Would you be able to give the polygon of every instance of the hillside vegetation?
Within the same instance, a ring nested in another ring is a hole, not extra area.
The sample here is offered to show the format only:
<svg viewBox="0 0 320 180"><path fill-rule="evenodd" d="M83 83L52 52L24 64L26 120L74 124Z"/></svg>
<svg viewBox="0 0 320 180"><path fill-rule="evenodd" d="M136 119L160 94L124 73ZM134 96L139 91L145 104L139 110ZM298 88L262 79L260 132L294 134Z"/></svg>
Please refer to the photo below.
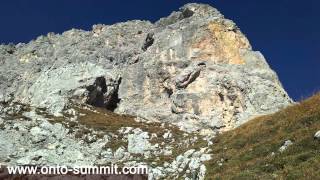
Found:
<svg viewBox="0 0 320 180"><path fill-rule="evenodd" d="M320 179L320 141L314 138L314 134L320 129L320 94L318 94L300 103L287 108L274 114L265 116L259 117L243 125L238 128L218 136L212 146L213 158L207 165L208 172L207 179L292 179ZM279 149L288 139L294 143L281 153Z"/></svg>

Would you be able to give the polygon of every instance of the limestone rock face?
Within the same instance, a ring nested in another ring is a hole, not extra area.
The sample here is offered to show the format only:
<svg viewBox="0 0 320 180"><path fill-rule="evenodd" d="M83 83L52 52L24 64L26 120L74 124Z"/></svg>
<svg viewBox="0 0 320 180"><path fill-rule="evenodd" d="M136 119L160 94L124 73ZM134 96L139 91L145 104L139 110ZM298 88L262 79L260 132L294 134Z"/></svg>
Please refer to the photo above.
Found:
<svg viewBox="0 0 320 180"><path fill-rule="evenodd" d="M227 130L236 127L254 116L274 112L292 103L279 81L275 72L271 70L263 56L260 52L252 50L250 43L233 22L227 19L217 10L210 6L202 4L187 4L178 11L154 23L136 20L112 25L94 25L92 31L72 30L59 34L50 33L46 36L41 36L27 44L7 45L0 45L0 102L13 101L45 108L51 113L58 116L71 100L106 108L117 113L133 115L145 119L173 123L188 131L194 131L202 129L221 130Z"/></svg>

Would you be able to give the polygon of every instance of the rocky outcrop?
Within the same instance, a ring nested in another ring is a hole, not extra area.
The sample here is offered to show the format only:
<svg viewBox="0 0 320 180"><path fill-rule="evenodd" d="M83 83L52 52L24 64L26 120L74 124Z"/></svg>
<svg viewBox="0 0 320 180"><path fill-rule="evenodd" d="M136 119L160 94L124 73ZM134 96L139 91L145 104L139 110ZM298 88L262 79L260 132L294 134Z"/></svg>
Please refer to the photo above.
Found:
<svg viewBox="0 0 320 180"><path fill-rule="evenodd" d="M203 180L206 170L204 162L211 159L210 150L206 147L211 140L204 140L197 134L188 134L174 127L159 123L145 122L137 122L131 117L121 116L114 114L102 109L98 110L89 106L76 106L75 109L71 109L62 112L62 116L57 118L40 109L17 104L0 104L0 164L5 166L22 165L33 165L50 166L61 165L69 167L106 165L112 163L116 164L120 167L127 166L135 167L142 165L148 167L149 179L161 179L170 177L176 179L182 176L193 178L197 177Z"/></svg>
<svg viewBox="0 0 320 180"><path fill-rule="evenodd" d="M254 116L274 112L288 105L292 102L282 87L276 75L270 68L260 52L253 51L249 42L239 29L231 20L225 19L219 11L207 5L199 4L188 4L169 16L161 19L153 24L147 21L131 21L110 25L94 25L92 31L86 31L73 29L62 34L50 33L46 36L41 36L27 44L7 45L0 45L0 102L17 102L47 109L52 114L60 117L62 111L68 108L70 100L106 108L120 114L126 114L136 116L144 119L171 123L179 126L185 131L196 131L206 129L211 131L231 129L241 124Z"/></svg>

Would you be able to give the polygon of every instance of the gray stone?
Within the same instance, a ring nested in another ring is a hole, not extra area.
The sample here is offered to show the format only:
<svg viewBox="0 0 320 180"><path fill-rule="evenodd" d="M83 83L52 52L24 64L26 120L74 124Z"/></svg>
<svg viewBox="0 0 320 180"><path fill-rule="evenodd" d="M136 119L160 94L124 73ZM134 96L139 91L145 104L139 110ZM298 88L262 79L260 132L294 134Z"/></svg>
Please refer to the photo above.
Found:
<svg viewBox="0 0 320 180"><path fill-rule="evenodd" d="M172 150L168 149L164 149L163 152L164 157L165 156L169 156L172 155Z"/></svg>
<svg viewBox="0 0 320 180"><path fill-rule="evenodd" d="M210 154L209 154L202 154L200 158L201 163L202 162L208 161L213 158L211 156Z"/></svg>
<svg viewBox="0 0 320 180"><path fill-rule="evenodd" d="M184 153L184 157L188 157L192 155L195 151L195 149L191 149L189 150Z"/></svg>
<svg viewBox="0 0 320 180"><path fill-rule="evenodd" d="M121 159L125 157L125 149L122 147L121 147L117 149L114 154L114 158L117 159L121 160Z"/></svg>
<svg viewBox="0 0 320 180"><path fill-rule="evenodd" d="M163 138L166 139L171 138L172 137L172 133L171 132L167 132L163 134Z"/></svg>
<svg viewBox="0 0 320 180"><path fill-rule="evenodd" d="M128 137L128 152L135 154L143 154L147 151L152 149L152 146L148 140L149 138L149 136L147 132L144 132L139 129L135 129L133 134L129 134Z"/></svg>
<svg viewBox="0 0 320 180"><path fill-rule="evenodd" d="M5 98L3 94L1 92L0 95L0 102L4 102L5 100Z"/></svg>
<svg viewBox="0 0 320 180"><path fill-rule="evenodd" d="M206 166L202 164L200 167L199 174L198 176L199 180L204 180L205 178L206 170Z"/></svg>
<svg viewBox="0 0 320 180"><path fill-rule="evenodd" d="M163 178L165 174L162 172L162 168L160 167L156 168L152 168L149 172L148 175L148 180L160 179L161 177Z"/></svg>
<svg viewBox="0 0 320 180"><path fill-rule="evenodd" d="M199 168L201 164L200 165L200 160L198 159L192 159L189 164L190 171L191 170L193 171Z"/></svg>
<svg viewBox="0 0 320 180"><path fill-rule="evenodd" d="M107 149L106 151L102 151L101 154L101 156L107 159L112 159L114 157L113 153L111 149Z"/></svg>
<svg viewBox="0 0 320 180"><path fill-rule="evenodd" d="M29 157L24 157L22 158L21 158L17 160L17 164L22 165L27 165L31 163L31 158Z"/></svg>
<svg viewBox="0 0 320 180"><path fill-rule="evenodd" d="M289 146L293 145L293 142L290 140L286 140L283 145L279 148L279 152L284 152Z"/></svg>
<svg viewBox="0 0 320 180"><path fill-rule="evenodd" d="M30 131L30 132L33 142L37 143L42 141L46 140L48 135L49 135L49 132L46 131L38 127L33 127Z"/></svg>
<svg viewBox="0 0 320 180"><path fill-rule="evenodd" d="M320 131L318 131L314 134L314 138L318 140L320 140Z"/></svg>

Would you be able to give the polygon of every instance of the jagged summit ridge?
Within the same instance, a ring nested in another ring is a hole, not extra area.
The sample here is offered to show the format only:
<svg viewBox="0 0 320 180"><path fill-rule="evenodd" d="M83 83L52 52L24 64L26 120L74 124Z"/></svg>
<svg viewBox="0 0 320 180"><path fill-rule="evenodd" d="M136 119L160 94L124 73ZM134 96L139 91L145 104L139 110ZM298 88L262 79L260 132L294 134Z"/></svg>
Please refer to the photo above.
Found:
<svg viewBox="0 0 320 180"><path fill-rule="evenodd" d="M73 29L60 34L50 33L26 44L0 45L0 101L7 102L13 101L38 107L47 108L48 112L58 116L70 106L71 100L80 103L84 103L107 108L121 114L133 115L143 119L172 123L187 131L195 131L200 130L204 133L210 133L216 130L226 130L236 127L254 116L274 112L292 103L275 74L270 68L261 53L253 50L248 40L231 20L225 19L219 11L208 5L191 3L184 6L169 16L161 19L153 24L148 21L135 20L111 25L94 25L92 31L86 31Z"/></svg>

